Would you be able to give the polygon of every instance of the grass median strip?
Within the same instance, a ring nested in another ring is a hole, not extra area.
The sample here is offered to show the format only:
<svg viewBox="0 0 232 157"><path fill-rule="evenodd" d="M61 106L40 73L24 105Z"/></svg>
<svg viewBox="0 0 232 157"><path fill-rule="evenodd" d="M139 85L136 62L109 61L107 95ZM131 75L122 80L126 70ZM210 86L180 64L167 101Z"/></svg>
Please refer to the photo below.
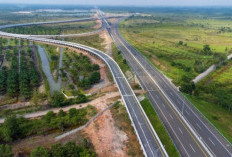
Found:
<svg viewBox="0 0 232 157"><path fill-rule="evenodd" d="M145 99L141 101L141 104L152 125L159 137L167 152L170 157L175 157L179 156L179 154L167 132L165 128L157 115L150 102L148 98L145 98Z"/></svg>

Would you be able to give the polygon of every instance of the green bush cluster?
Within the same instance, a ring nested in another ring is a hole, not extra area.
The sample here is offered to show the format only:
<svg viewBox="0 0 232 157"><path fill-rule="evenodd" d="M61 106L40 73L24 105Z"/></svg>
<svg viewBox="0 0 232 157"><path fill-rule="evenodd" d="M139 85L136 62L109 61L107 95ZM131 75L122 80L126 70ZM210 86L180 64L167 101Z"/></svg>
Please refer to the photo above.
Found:
<svg viewBox="0 0 232 157"><path fill-rule="evenodd" d="M182 85L181 83L180 91L188 94L193 94L194 91L196 87L195 88L195 84L192 80L191 76L187 75L183 75L182 80Z"/></svg>
<svg viewBox="0 0 232 157"><path fill-rule="evenodd" d="M99 72L94 72L89 76L91 77L86 78L81 81L79 81L78 85L83 88L86 89L90 87L92 85L99 82L101 77Z"/></svg>
<svg viewBox="0 0 232 157"><path fill-rule="evenodd" d="M0 155L3 157L13 157L12 149L11 146L6 144L7 145L1 144L0 145Z"/></svg>
<svg viewBox="0 0 232 157"><path fill-rule="evenodd" d="M69 142L64 145L59 144L53 144L51 147L51 149L47 149L43 147L37 147L31 152L30 157L64 157L68 156L73 157L94 157L97 155L92 151L88 149L90 148L83 146L79 146L72 142Z"/></svg>
<svg viewBox="0 0 232 157"><path fill-rule="evenodd" d="M222 106L225 109L230 112L232 112L232 99L231 95L232 91L230 88L226 88L227 84L226 81L224 84L220 83L217 83L213 82L211 83L206 85L204 84L198 84L196 88L196 91L195 96L196 96L202 99L207 100L207 102L208 102Z"/></svg>
<svg viewBox="0 0 232 157"><path fill-rule="evenodd" d="M6 46L7 42L7 39L1 37L0 40L0 56L3 49L5 44Z"/></svg>
<svg viewBox="0 0 232 157"><path fill-rule="evenodd" d="M58 92L60 91L55 91L52 96L51 99L51 103L50 105L54 107L60 107L69 105L73 104L77 103L75 104L83 103L88 101L88 98L83 94L79 91L77 91L77 97L72 99L66 99L63 94L64 93Z"/></svg>
<svg viewBox="0 0 232 157"><path fill-rule="evenodd" d="M64 145L63 145L59 143L53 144L50 149L46 149L45 147L39 146L32 150L31 154L30 152L30 157L64 157L68 156L73 157L95 157L96 155L96 153L91 150L89 145L90 145L88 141L85 138L84 140L84 144L79 146L80 145L77 145L73 142L69 142ZM9 145L0 144L0 155L3 157L13 157L13 154L11 146Z"/></svg>
<svg viewBox="0 0 232 157"><path fill-rule="evenodd" d="M11 115L6 118L4 123L0 126L0 141L8 142L23 138L32 135L41 134L45 134L50 131L55 130L59 130L63 131L67 128L74 126L79 126L85 124L87 121L86 114L87 116L87 108L76 110L78 109L72 108L67 112L69 113L65 113L62 109L56 114L52 111L50 111L40 119L35 119L29 120L22 117L17 118L15 115Z"/></svg>
<svg viewBox="0 0 232 157"><path fill-rule="evenodd" d="M99 82L101 77L99 70L100 68L98 64L92 64L90 59L89 57L82 54L70 53L65 53L64 56L65 54L63 65L63 69L70 73L71 78L72 78L74 83L75 83L80 87L84 89L86 89L90 87L92 85ZM64 77L66 76L64 72L62 76ZM70 66L72 67L71 69ZM69 64L71 63L71 65Z"/></svg>

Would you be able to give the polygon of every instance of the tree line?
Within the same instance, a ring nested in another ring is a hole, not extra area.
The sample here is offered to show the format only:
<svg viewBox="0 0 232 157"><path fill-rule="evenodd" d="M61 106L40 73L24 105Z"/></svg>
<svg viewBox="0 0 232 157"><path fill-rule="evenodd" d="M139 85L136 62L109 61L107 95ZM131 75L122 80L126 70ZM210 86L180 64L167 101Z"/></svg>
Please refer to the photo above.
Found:
<svg viewBox="0 0 232 157"><path fill-rule="evenodd" d="M16 47L13 51L12 55L9 51L5 53L9 55L5 58L12 63L11 64L10 69L4 66L0 72L0 91L2 94L6 94L10 96L11 97L16 97L20 95L26 98L27 99L31 97L34 88L38 86L40 82L40 78L38 73L33 62L34 61L29 61L26 56L26 52L22 50L22 54L20 60L21 60L20 65L20 73L19 71L18 62L19 64L18 57L17 58L18 51ZM28 49L28 53L32 50Z"/></svg>
<svg viewBox="0 0 232 157"><path fill-rule="evenodd" d="M10 115L6 117L4 123L0 125L0 142L9 142L14 141L18 139L22 139L31 135L39 135L48 133L50 131L63 131L68 128L75 126L79 126L85 124L88 120L86 116L87 114L87 109L89 109L89 107L81 109L78 110L74 108L71 108L67 113L62 110L61 110L56 114L52 111L46 112L48 113L40 118L42 119L32 119L30 120L23 117L17 117L14 115Z"/></svg>
<svg viewBox="0 0 232 157"><path fill-rule="evenodd" d="M42 146L39 146L33 149L30 153L30 157L63 157L67 156L78 157L96 157L96 153L95 152L90 149L92 149L92 145L90 143L87 139L84 139L82 145L77 145L77 144L73 142L69 142L64 145L63 145L59 143L53 144L50 149L48 149ZM10 145L4 144L0 144L0 152L1 156L6 157L13 157L14 155L12 151L12 147Z"/></svg>

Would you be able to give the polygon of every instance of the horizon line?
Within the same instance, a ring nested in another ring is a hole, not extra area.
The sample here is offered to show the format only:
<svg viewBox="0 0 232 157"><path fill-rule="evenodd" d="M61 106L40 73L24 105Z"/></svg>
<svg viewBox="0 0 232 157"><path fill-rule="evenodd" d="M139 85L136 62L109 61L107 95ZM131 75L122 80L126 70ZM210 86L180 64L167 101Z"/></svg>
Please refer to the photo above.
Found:
<svg viewBox="0 0 232 157"><path fill-rule="evenodd" d="M51 5L55 6L64 5L69 6L74 5L79 6L77 5L82 6L103 6L108 7L106 6L110 7L114 6L116 7L118 6L123 7L121 6L126 7L150 7L148 8L155 7L224 7L229 8L231 7L232 9L232 5L134 5L114 4L116 5L110 4L106 4L108 5L102 4L76 4L78 3L72 4L71 3L65 4L61 3L57 4L51 3L8 3L0 2L0 4L11 5Z"/></svg>

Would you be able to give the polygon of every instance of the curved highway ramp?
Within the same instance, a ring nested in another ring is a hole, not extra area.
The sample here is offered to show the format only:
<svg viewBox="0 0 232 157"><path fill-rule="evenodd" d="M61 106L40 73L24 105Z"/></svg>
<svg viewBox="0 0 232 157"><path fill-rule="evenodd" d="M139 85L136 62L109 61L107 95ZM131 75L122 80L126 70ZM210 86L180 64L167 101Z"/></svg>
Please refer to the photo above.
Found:
<svg viewBox="0 0 232 157"><path fill-rule="evenodd" d="M136 133L142 148L145 156L154 157L167 157L168 155L156 133L146 115L133 91L121 70L116 62L111 58L107 55L100 51L90 47L74 43L63 41L49 39L32 37L28 35L21 35L2 32L0 32L0 36L3 36L13 38L19 38L34 41L46 43L54 44L62 46L71 47L78 49L83 50L102 59L107 65L109 68L118 87L125 105L128 113L131 120Z"/></svg>

